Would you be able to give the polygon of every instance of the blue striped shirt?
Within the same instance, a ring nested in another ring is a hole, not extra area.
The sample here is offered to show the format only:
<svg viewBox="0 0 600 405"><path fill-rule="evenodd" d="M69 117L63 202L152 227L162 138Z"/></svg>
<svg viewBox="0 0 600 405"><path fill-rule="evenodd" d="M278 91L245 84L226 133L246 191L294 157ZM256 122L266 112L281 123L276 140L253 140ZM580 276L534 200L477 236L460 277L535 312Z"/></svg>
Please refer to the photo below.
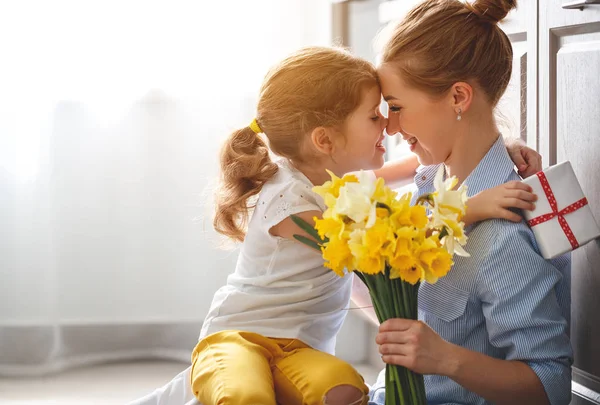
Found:
<svg viewBox="0 0 600 405"><path fill-rule="evenodd" d="M472 257L456 257L453 269L435 284L422 284L419 291L419 317L447 341L498 359L519 360L530 366L540 379L552 405L569 404L571 396L571 376L572 350L568 335L570 316L570 256L562 256L549 262L541 257L533 233L524 222L514 223L504 220L486 220L467 229L469 239L465 248ZM520 180L500 136L483 159L465 181L470 196L512 180ZM492 404L479 396L467 390L449 378L435 375L425 375L425 381L428 404ZM418 189L416 196L433 191L433 181L439 165L422 168L414 179ZM372 404L384 404L383 372L371 392Z"/></svg>

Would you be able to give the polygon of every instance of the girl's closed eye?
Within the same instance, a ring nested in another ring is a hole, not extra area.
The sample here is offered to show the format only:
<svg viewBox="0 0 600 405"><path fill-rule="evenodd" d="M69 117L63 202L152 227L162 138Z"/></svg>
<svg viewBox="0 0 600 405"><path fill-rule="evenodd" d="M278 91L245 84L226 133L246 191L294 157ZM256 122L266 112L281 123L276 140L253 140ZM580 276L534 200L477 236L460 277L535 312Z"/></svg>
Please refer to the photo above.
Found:
<svg viewBox="0 0 600 405"><path fill-rule="evenodd" d="M389 111L393 113L397 113L401 111L402 108L397 106L390 105L389 107Z"/></svg>
<svg viewBox="0 0 600 405"><path fill-rule="evenodd" d="M376 109L373 114L370 118L372 121L377 122L381 117L382 119L382 115L379 109Z"/></svg>

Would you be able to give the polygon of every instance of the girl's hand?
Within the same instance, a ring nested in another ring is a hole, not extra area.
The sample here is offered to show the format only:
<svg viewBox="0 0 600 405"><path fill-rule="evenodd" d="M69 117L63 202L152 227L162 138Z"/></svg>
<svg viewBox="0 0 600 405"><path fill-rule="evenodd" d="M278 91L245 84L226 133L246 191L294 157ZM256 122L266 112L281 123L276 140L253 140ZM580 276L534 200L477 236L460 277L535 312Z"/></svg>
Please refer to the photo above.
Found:
<svg viewBox="0 0 600 405"><path fill-rule="evenodd" d="M508 209L511 208L516 208L524 210L532 210L536 207L534 203L538 197L532 193L531 187L518 181L512 181L496 187L483 191L468 199L467 203L468 207L464 220L465 224L468 225L484 220L493 218L504 219L514 222L519 222L523 219L520 215Z"/></svg>
<svg viewBox="0 0 600 405"><path fill-rule="evenodd" d="M530 148L519 139L511 141L506 145L508 153L518 169L518 173L522 178L526 178L542 170L542 157L538 152Z"/></svg>

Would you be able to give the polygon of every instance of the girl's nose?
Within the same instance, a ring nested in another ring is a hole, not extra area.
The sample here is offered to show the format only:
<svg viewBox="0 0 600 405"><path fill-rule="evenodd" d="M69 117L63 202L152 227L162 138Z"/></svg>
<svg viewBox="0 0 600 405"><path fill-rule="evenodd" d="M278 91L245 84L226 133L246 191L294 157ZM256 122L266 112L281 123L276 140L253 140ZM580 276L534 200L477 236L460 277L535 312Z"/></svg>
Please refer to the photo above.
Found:
<svg viewBox="0 0 600 405"><path fill-rule="evenodd" d="M388 119L384 117L382 117L381 122L381 128L382 130L388 126Z"/></svg>
<svg viewBox="0 0 600 405"><path fill-rule="evenodd" d="M394 120L387 119L386 131L389 136L392 136L399 132L399 127L396 122L393 122Z"/></svg>

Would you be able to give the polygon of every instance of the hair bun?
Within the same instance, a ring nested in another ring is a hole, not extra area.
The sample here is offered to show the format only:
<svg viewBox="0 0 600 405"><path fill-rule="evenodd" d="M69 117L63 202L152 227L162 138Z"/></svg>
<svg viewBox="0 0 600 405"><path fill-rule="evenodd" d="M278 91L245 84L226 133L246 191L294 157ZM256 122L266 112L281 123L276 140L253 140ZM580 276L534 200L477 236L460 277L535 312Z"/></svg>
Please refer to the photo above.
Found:
<svg viewBox="0 0 600 405"><path fill-rule="evenodd" d="M517 0L476 0L470 4L469 2L465 3L466 7L481 19L488 22L495 24L503 20L511 10L517 7Z"/></svg>

